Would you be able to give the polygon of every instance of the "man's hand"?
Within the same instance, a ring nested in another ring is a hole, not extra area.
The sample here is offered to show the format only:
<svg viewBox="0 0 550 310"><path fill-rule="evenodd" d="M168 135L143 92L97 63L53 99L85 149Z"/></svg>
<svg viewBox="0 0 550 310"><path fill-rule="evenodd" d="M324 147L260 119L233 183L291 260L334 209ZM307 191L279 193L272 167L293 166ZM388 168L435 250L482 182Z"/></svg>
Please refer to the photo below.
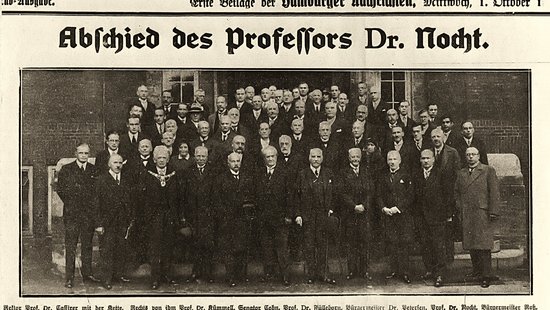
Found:
<svg viewBox="0 0 550 310"><path fill-rule="evenodd" d="M295 220L296 221L296 225L297 224L300 226L304 225L303 224L301 216L297 216Z"/></svg>
<svg viewBox="0 0 550 310"><path fill-rule="evenodd" d="M354 209L356 213L363 213L365 210L364 206L361 204L357 205L356 205Z"/></svg>
<svg viewBox="0 0 550 310"><path fill-rule="evenodd" d="M402 212L395 206L390 209L392 213L393 214L397 214Z"/></svg>
<svg viewBox="0 0 550 310"><path fill-rule="evenodd" d="M291 224L292 223L292 219L290 218L286 218L285 216L285 224Z"/></svg>
<svg viewBox="0 0 550 310"><path fill-rule="evenodd" d="M385 206L382 210L386 215L390 216L394 215L393 214L392 210L386 207Z"/></svg>
<svg viewBox="0 0 550 310"><path fill-rule="evenodd" d="M331 210L328 211L328 216L330 217L334 212Z"/></svg>
<svg viewBox="0 0 550 310"><path fill-rule="evenodd" d="M498 219L498 215L494 214L490 214L489 216L489 220L492 221L494 221Z"/></svg>
<svg viewBox="0 0 550 310"><path fill-rule="evenodd" d="M102 227L97 227L95 230L99 235L103 235L104 233L104 228Z"/></svg>

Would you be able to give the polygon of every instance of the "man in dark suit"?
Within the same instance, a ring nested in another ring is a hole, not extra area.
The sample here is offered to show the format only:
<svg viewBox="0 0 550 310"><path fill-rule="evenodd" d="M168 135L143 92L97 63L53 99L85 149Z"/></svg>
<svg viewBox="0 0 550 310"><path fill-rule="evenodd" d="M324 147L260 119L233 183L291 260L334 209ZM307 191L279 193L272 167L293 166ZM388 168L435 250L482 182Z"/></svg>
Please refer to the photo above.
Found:
<svg viewBox="0 0 550 310"><path fill-rule="evenodd" d="M465 152L468 147L475 147L479 151L480 161L483 164L488 165L488 160L487 153L484 141L474 135L475 131L473 124L470 122L464 122L462 125L462 138L457 140L456 148L459 153L462 165L460 166L465 167L468 165L466 157L464 156Z"/></svg>
<svg viewBox="0 0 550 310"><path fill-rule="evenodd" d="M81 243L81 258L82 262L81 271L84 282L100 282L100 280L94 277L92 273L92 243L97 215L97 209L94 202L96 170L93 164L88 163L88 159L90 151L88 144L81 144L76 149L75 153L76 157L75 161L63 166L59 172L57 192L63 203L63 220L65 227L65 287L72 288L74 284L74 276L76 251L79 238Z"/></svg>
<svg viewBox="0 0 550 310"><path fill-rule="evenodd" d="M127 160L126 156L119 147L120 143L120 136L117 131L111 130L106 135L106 141L107 149L101 151L97 153L96 157L95 166L99 175L105 173L109 170L108 163L109 158L114 154L118 154L122 156L124 160Z"/></svg>
<svg viewBox="0 0 550 310"><path fill-rule="evenodd" d="M271 136L271 129L268 123L265 122L260 124L259 129L259 136L251 141L250 140L249 147L249 151L252 156L252 158L255 162L257 166L264 166L264 159L262 154L262 150L270 146L276 147L278 139L274 140Z"/></svg>
<svg viewBox="0 0 550 310"><path fill-rule="evenodd" d="M261 151L264 162L263 167L258 168L255 178L255 194L258 211L258 216L264 264L264 278L268 279L275 274L277 266L283 284L286 286L290 285L289 278L289 269L288 240L289 228L292 223L292 211L289 199L290 192L290 188L287 171L281 165L277 165L277 149L272 146L268 146Z"/></svg>
<svg viewBox="0 0 550 310"><path fill-rule="evenodd" d="M431 131L431 138L433 146L432 150L435 155L435 166L453 183L455 182L457 173L461 166L460 162L460 158L457 150L443 143L443 132L439 127ZM454 260L454 243L455 237L453 233L454 229L453 223L449 222L446 229L447 237L446 236L447 258L450 263Z"/></svg>
<svg viewBox="0 0 550 310"><path fill-rule="evenodd" d="M347 123L351 123L353 120L355 116L355 106L351 105L349 101L348 97L346 93L340 93L338 99L337 108L337 112L336 116L338 119L342 119Z"/></svg>
<svg viewBox="0 0 550 310"><path fill-rule="evenodd" d="M262 107L262 101L260 96L254 96L252 99L252 112L247 119L246 122L249 125L247 126L253 130L260 128L259 127L260 123L265 122L267 121L268 117L268 116L266 112Z"/></svg>
<svg viewBox="0 0 550 310"><path fill-rule="evenodd" d="M381 136L379 132L381 128L373 124L368 121L368 107L362 104L357 106L355 114L355 119L354 117L353 122L357 121L361 123L361 124L364 129L364 135L368 138L373 139L376 143L380 145Z"/></svg>
<svg viewBox="0 0 550 310"><path fill-rule="evenodd" d="M144 130L151 140L154 146L161 145L162 134L165 132L165 122L166 118L165 113L163 108L156 108L154 111L154 123L147 126Z"/></svg>
<svg viewBox="0 0 550 310"><path fill-rule="evenodd" d="M403 128L405 135L406 140L412 136L412 130L415 125L416 127L416 122L413 120L408 116L410 111L410 105L408 101L404 101L399 103L399 111L398 124Z"/></svg>
<svg viewBox="0 0 550 310"><path fill-rule="evenodd" d="M312 141L312 142L308 148L318 148L322 150L323 154L323 166L331 169L336 170L340 167L343 158L342 151L341 142L336 138L332 136L330 124L326 121L324 121L319 124L319 135L317 139Z"/></svg>
<svg viewBox="0 0 550 310"><path fill-rule="evenodd" d="M312 117L309 115L305 114L306 110L305 109L305 103L299 100L294 103L294 114L292 120L298 119L302 121L303 125L303 133L308 137L312 137L318 134L318 125L319 123L317 118Z"/></svg>
<svg viewBox="0 0 550 310"><path fill-rule="evenodd" d="M233 108L229 110L228 114L230 118L231 122L231 129L238 135L244 136L247 140L248 140L252 139L254 135L250 130L246 123L243 123L239 110L237 108Z"/></svg>
<svg viewBox="0 0 550 310"><path fill-rule="evenodd" d="M219 95L216 99L216 112L208 116L208 121L210 125L210 128L212 128L212 132L217 132L219 128L220 121L222 116L227 115L227 103L225 97Z"/></svg>
<svg viewBox="0 0 550 310"><path fill-rule="evenodd" d="M438 168L434 167L435 157L432 150L426 149L421 151L420 160L422 168L416 171L413 176L413 184L415 184L415 202L414 206L416 223L420 233L420 239L422 246L422 259L427 272L424 276L424 279L434 279L434 287L442 287L446 273L447 259L447 246L446 242L447 228L447 222L451 221L454 209L453 188L454 182Z"/></svg>
<svg viewBox="0 0 550 310"><path fill-rule="evenodd" d="M463 236L463 246L465 250L469 250L472 262L473 270L471 276L481 281L481 287L485 288L489 287L492 276L491 263L491 250L493 246L493 241L495 224L494 221L498 218L499 210L499 189L497 176L494 168L480 162L480 152L474 147L470 147L465 150L468 166L460 170L458 174L455 186L455 197L457 206L462 220Z"/></svg>
<svg viewBox="0 0 550 310"><path fill-rule="evenodd" d="M433 103L427 106L427 110L429 115L429 120L433 127L437 127L441 125L441 121L438 116L438 108L437 104Z"/></svg>
<svg viewBox="0 0 550 310"><path fill-rule="evenodd" d="M351 131L351 136L346 136L345 142L343 143L345 151L353 148L358 148L364 152L366 151L367 138L364 134L364 128L361 122L356 121L352 124Z"/></svg>
<svg viewBox="0 0 550 310"><path fill-rule="evenodd" d="M306 135L304 132L304 125L303 120L298 118L291 121L291 132L290 136L292 145L292 151L305 161L307 161L307 158L309 151L307 148L310 142L311 137Z"/></svg>
<svg viewBox="0 0 550 310"><path fill-rule="evenodd" d="M360 106L358 105L363 105L367 106L368 102L369 90L367 83L361 81L357 83L357 96L356 98L352 98L351 103L356 107Z"/></svg>
<svg viewBox="0 0 550 310"><path fill-rule="evenodd" d="M306 108L311 104L312 100L310 96L309 86L308 84L304 82L300 82L297 88L298 92L298 98L296 98L295 103L299 100L303 102L306 107Z"/></svg>
<svg viewBox="0 0 550 310"><path fill-rule="evenodd" d="M126 124L128 131L120 137L119 136L120 141L120 145L121 153L126 154L128 157L136 155L138 151L139 140L140 141L147 137L141 132L140 119L136 117L129 117Z"/></svg>
<svg viewBox="0 0 550 310"><path fill-rule="evenodd" d="M350 128L347 122L343 119L339 119L336 117L337 111L337 104L333 102L327 102L325 105L325 117L320 118L322 121L326 121L330 125L331 129L331 136L341 142L346 136L349 136Z"/></svg>
<svg viewBox="0 0 550 310"><path fill-rule="evenodd" d="M130 104L138 103L142 107L143 115L141 119L142 121L141 123L145 126L151 125L153 123L153 119L155 106L153 103L148 101L149 91L147 86L142 84L137 89L136 94L138 98L133 100Z"/></svg>
<svg viewBox="0 0 550 310"><path fill-rule="evenodd" d="M377 126L382 126L386 121L386 114L388 109L392 108L390 105L381 99L380 88L375 86L372 86L369 91L370 101L368 104L368 116L367 120L371 123Z"/></svg>
<svg viewBox="0 0 550 310"><path fill-rule="evenodd" d="M174 236L176 224L180 218L180 209L178 193L178 184L176 172L172 170L168 167L169 153L165 146L156 146L153 152L155 167L141 175L139 186L140 193L139 198L145 205L146 231L149 238L149 257L151 265L151 289L156 290L160 285L160 281L164 281L170 284L176 283L170 277L170 268L172 256Z"/></svg>
<svg viewBox="0 0 550 310"><path fill-rule="evenodd" d="M323 162L323 151L318 148L312 148L309 153L309 167L300 171L298 179L298 192L297 197L298 203L296 217L296 223L304 228L304 252L306 260L308 284L312 284L315 279L320 279L324 282L330 284L336 284L336 281L330 277L327 261L329 246L329 237L335 234L334 227L335 229L337 218L335 217L336 207L333 197L336 184L334 175L331 169L321 166Z"/></svg>
<svg viewBox="0 0 550 310"><path fill-rule="evenodd" d="M430 140L431 138L431 131L437 127L430 122L430 118L427 110L423 109L418 112L419 119L419 123L421 126L422 133L424 141L425 140Z"/></svg>
<svg viewBox="0 0 550 310"><path fill-rule="evenodd" d="M369 250L371 234L371 224L373 212L374 196L373 194L375 190L373 175L372 171L368 171L365 166L361 165L362 155L362 149L354 147L348 150L349 165L342 170L339 184L340 190L340 199L342 203L342 208L341 212L345 238L348 267L348 280L358 276L371 280L369 273L368 250Z"/></svg>
<svg viewBox="0 0 550 310"><path fill-rule="evenodd" d="M271 130L270 138L274 141L278 141L279 137L283 134L288 134L290 125L286 121L284 118L279 117L279 108L277 104L273 102L267 103L266 109L268 117L267 121Z"/></svg>
<svg viewBox="0 0 550 310"><path fill-rule="evenodd" d="M213 282L213 261L215 246L215 232L219 218L215 217L215 205L212 205L212 198L213 186L216 176L212 167L208 162L208 148L201 146L197 146L194 151L195 155L195 163L188 169L184 173L182 183L183 202L185 207L183 213L183 223L188 224L191 228L193 233L192 237L193 243L193 270L190 280L195 281L203 279L211 283Z"/></svg>
<svg viewBox="0 0 550 310"><path fill-rule="evenodd" d="M251 221L254 217L253 177L245 171L241 171L241 163L242 155L238 153L230 153L227 158L228 167L214 180L215 184L213 190L213 204L216 215L219 219L220 247L226 270L226 276L230 286L235 287L238 281L242 281L246 279L246 270L247 266L249 245L247 242L250 232Z"/></svg>
<svg viewBox="0 0 550 310"><path fill-rule="evenodd" d="M412 129L412 143L414 147L412 154L411 163L413 167L420 168L419 164L421 156L420 155L422 150L434 148L431 139L427 140L424 140L422 133L421 125L415 125Z"/></svg>
<svg viewBox="0 0 550 310"><path fill-rule="evenodd" d="M165 110L166 119L173 119L177 118L177 107L172 104L173 100L171 91L169 90L164 90L162 93L162 102L163 106L161 107Z"/></svg>
<svg viewBox="0 0 550 310"><path fill-rule="evenodd" d="M392 142L386 145L384 153L385 158L389 152L393 150L398 151L400 155L400 169L405 171L410 174L411 172L419 166L419 162L414 162L415 156L414 158L416 148L410 140L405 140L403 130L400 126L396 126L392 128Z"/></svg>
<svg viewBox="0 0 550 310"><path fill-rule="evenodd" d="M444 115L441 119L441 130L442 128L444 134L443 139L444 143L456 149L460 142L459 140L463 138L459 130L454 128L454 123L451 117L446 115Z"/></svg>
<svg viewBox="0 0 550 310"><path fill-rule="evenodd" d="M99 176L96 186L96 194L98 205L99 216L96 224L100 242L100 250L103 266L103 284L106 289L111 290L113 280L123 282L129 282L125 275L127 260L129 254L128 250L127 241L133 221L133 205L131 200L134 195L133 191L134 183L128 173L121 173L123 159L120 155L114 154L109 159L108 163L109 169L108 173L103 174Z"/></svg>
<svg viewBox="0 0 550 310"><path fill-rule="evenodd" d="M182 130L182 140L188 142L192 141L199 137L198 126L199 122L203 119L202 116L204 111L201 105L197 103L193 103L189 110L189 118L185 125L183 125Z"/></svg>
<svg viewBox="0 0 550 310"><path fill-rule="evenodd" d="M178 127L180 131L182 130L184 125L188 122L188 116L187 118L189 108L189 104L187 103L178 103L176 114L177 114L175 119L177 123Z"/></svg>
<svg viewBox="0 0 550 310"><path fill-rule="evenodd" d="M200 106L202 111L200 117L200 119L207 119L210 114L210 104L207 103L205 99L206 99L206 95L204 90L199 88L195 91L194 96L194 101L192 105Z"/></svg>
<svg viewBox="0 0 550 310"><path fill-rule="evenodd" d="M239 111L242 118L246 115L250 114L252 111L252 106L245 101L246 96L244 88L237 88L235 92L235 102L228 104L228 109L237 108Z"/></svg>
<svg viewBox="0 0 550 310"><path fill-rule="evenodd" d="M383 152L387 153L388 148L392 143L394 141L393 136L392 129L397 126L401 127L403 131L403 139L405 136L404 128L399 125L398 120L399 117L397 111L394 109L388 109L387 112L386 121L382 127L379 127L380 132L381 145L383 148Z"/></svg>
<svg viewBox="0 0 550 310"><path fill-rule="evenodd" d="M311 99L306 103L305 108L305 114L307 115L317 123L323 119L325 115L325 104L322 100L322 92L318 89L316 89L311 92L309 96Z"/></svg>
<svg viewBox="0 0 550 310"><path fill-rule="evenodd" d="M391 271L386 278L391 279L400 275L405 283L410 283L409 273L410 269L409 262L410 247L412 242L413 230L413 221L411 213L411 207L413 202L414 194L410 176L406 170L400 169L401 157L398 151L393 150L388 152L387 159L388 169L385 169L380 175L377 184L377 204L383 213L385 237L388 243L388 251L390 255L390 265Z"/></svg>
<svg viewBox="0 0 550 310"><path fill-rule="evenodd" d="M284 90L283 93L283 102L280 106L279 109L280 113L280 117L284 118L286 122L286 123L290 124L293 118L295 111L294 106L294 102L292 94L293 93L289 90Z"/></svg>
<svg viewBox="0 0 550 310"><path fill-rule="evenodd" d="M214 143L215 141L215 146L212 152L209 153L210 162L219 157L218 155L223 154L228 154L231 150L231 143L233 139L237 134L231 130L231 121L229 115L223 115L220 119L220 124L219 129L215 132L211 138Z"/></svg>
<svg viewBox="0 0 550 310"><path fill-rule="evenodd" d="M200 145L205 147L211 152L215 149L216 145L216 143L214 140L210 139L210 127L209 123L206 121L200 121L198 125L198 129L199 137L193 140L189 143L189 148L194 151L195 148ZM194 156L194 154L190 155Z"/></svg>

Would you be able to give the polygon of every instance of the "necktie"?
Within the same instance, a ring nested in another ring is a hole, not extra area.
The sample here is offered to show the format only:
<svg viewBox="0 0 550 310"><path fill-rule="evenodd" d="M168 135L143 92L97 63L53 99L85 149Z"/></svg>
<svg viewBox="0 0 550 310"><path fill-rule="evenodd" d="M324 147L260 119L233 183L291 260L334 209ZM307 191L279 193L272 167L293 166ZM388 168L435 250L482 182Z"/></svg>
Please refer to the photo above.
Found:
<svg viewBox="0 0 550 310"><path fill-rule="evenodd" d="M420 142L417 141L416 144L417 149L420 150L421 148Z"/></svg>
<svg viewBox="0 0 550 310"><path fill-rule="evenodd" d="M471 145L471 141L469 138L467 141L467 145L470 146Z"/></svg>
<svg viewBox="0 0 550 310"><path fill-rule="evenodd" d="M85 171L84 165L81 165L80 168L81 172L84 173Z"/></svg>
<svg viewBox="0 0 550 310"><path fill-rule="evenodd" d="M138 141L137 140L135 136L136 135L132 135L132 139L131 143L134 144Z"/></svg>
<svg viewBox="0 0 550 310"><path fill-rule="evenodd" d="M430 172L425 170L424 172L424 176L426 180L429 178Z"/></svg>
<svg viewBox="0 0 550 310"><path fill-rule="evenodd" d="M393 182L393 178L394 179L395 172L391 172L390 175L390 182L394 183Z"/></svg>
<svg viewBox="0 0 550 310"><path fill-rule="evenodd" d="M353 168L353 170L356 176L359 176L359 169L357 168Z"/></svg>
<svg viewBox="0 0 550 310"><path fill-rule="evenodd" d="M117 185L120 185L120 181L119 176L117 173L115 176L115 179L117 183Z"/></svg>
<svg viewBox="0 0 550 310"><path fill-rule="evenodd" d="M199 173L202 177L203 173L204 168L199 168Z"/></svg>
<svg viewBox="0 0 550 310"><path fill-rule="evenodd" d="M360 140L357 138L355 140L355 146L357 146L358 145Z"/></svg>
<svg viewBox="0 0 550 310"><path fill-rule="evenodd" d="M239 175L234 175L235 180L239 180Z"/></svg>
<svg viewBox="0 0 550 310"><path fill-rule="evenodd" d="M319 172L316 168L314 172L316 178L320 177L319 176Z"/></svg>
<svg viewBox="0 0 550 310"><path fill-rule="evenodd" d="M271 178L273 173L273 169L268 169L267 174L269 181Z"/></svg>
<svg viewBox="0 0 550 310"><path fill-rule="evenodd" d="M474 169L475 168L468 168L469 172L470 176L471 175Z"/></svg>

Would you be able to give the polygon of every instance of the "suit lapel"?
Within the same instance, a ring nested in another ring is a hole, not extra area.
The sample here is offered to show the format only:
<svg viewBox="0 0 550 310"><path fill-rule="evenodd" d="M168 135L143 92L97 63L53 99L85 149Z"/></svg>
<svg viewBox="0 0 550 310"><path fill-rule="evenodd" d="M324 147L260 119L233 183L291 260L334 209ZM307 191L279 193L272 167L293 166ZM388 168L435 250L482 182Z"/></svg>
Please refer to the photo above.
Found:
<svg viewBox="0 0 550 310"><path fill-rule="evenodd" d="M469 172L468 174L466 186L468 187L469 186L481 175L484 169L480 166L479 165L472 171L471 175Z"/></svg>

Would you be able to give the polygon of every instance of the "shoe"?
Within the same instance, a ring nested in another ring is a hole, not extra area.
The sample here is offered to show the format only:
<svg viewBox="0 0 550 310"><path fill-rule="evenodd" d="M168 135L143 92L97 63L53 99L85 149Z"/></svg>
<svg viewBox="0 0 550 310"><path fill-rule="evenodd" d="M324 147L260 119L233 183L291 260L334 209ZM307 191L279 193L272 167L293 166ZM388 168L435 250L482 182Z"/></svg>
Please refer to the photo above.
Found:
<svg viewBox="0 0 550 310"><path fill-rule="evenodd" d="M346 279L349 280L353 279L355 276L356 275L352 272L350 272L350 274L349 272L347 276L346 274Z"/></svg>
<svg viewBox="0 0 550 310"><path fill-rule="evenodd" d="M236 285L237 285L235 280L234 279L230 279L229 282L229 286L232 287L236 287Z"/></svg>
<svg viewBox="0 0 550 310"><path fill-rule="evenodd" d="M213 278L209 278L208 281L208 283L213 284L211 283L215 283L215 280Z"/></svg>
<svg viewBox="0 0 550 310"><path fill-rule="evenodd" d="M336 285L336 281L333 279L329 278L325 278L324 281L326 283L332 285Z"/></svg>
<svg viewBox="0 0 550 310"><path fill-rule="evenodd" d="M290 286L290 283L287 276L283 276L282 282L283 284L283 286L288 287Z"/></svg>
<svg viewBox="0 0 550 310"><path fill-rule="evenodd" d="M314 282L315 281L311 278L308 278L306 282L308 284L313 284Z"/></svg>
<svg viewBox="0 0 550 310"><path fill-rule="evenodd" d="M403 278L404 283L409 284L411 283L411 281L408 275L404 274L406 275L403 275L402 280Z"/></svg>
<svg viewBox="0 0 550 310"><path fill-rule="evenodd" d="M199 277L195 274L191 274L191 276L190 277L186 279L186 283L192 283L197 282L197 281Z"/></svg>
<svg viewBox="0 0 550 310"><path fill-rule="evenodd" d="M105 282L104 284L103 282L103 287L108 290L111 290L112 288L112 286L110 282Z"/></svg>
<svg viewBox="0 0 550 310"><path fill-rule="evenodd" d="M119 276L121 277L116 278L116 280L121 282L122 283L128 283L132 281L124 276Z"/></svg>
<svg viewBox="0 0 550 310"><path fill-rule="evenodd" d="M103 282L101 280L97 278L92 275L87 275L89 276L83 276L83 282L86 283L99 283Z"/></svg>
<svg viewBox="0 0 550 310"><path fill-rule="evenodd" d="M390 274L386 275L385 279L386 278L387 279L391 279L397 277L397 273L395 272L391 272Z"/></svg>
<svg viewBox="0 0 550 310"><path fill-rule="evenodd" d="M485 279L481 281L481 287L484 288L488 288L490 285L490 281L486 279Z"/></svg>
<svg viewBox="0 0 550 310"><path fill-rule="evenodd" d="M75 285L74 284L72 279L68 279L68 281L67 279L64 285L67 288L71 288Z"/></svg>
<svg viewBox="0 0 550 310"><path fill-rule="evenodd" d="M368 273L370 272L365 272L364 276L363 276L366 280L371 281L372 281L372 276Z"/></svg>
<svg viewBox="0 0 550 310"><path fill-rule="evenodd" d="M423 275L420 277L424 280L427 280L432 279L434 275L433 274L431 271L428 271Z"/></svg>
<svg viewBox="0 0 550 310"><path fill-rule="evenodd" d="M151 288L153 290L157 290L160 286L159 282L158 281L154 281L153 283L152 281Z"/></svg>
<svg viewBox="0 0 550 310"><path fill-rule="evenodd" d="M434 287L439 287L443 286L443 280L441 276L437 276L437 277L434 283Z"/></svg>

